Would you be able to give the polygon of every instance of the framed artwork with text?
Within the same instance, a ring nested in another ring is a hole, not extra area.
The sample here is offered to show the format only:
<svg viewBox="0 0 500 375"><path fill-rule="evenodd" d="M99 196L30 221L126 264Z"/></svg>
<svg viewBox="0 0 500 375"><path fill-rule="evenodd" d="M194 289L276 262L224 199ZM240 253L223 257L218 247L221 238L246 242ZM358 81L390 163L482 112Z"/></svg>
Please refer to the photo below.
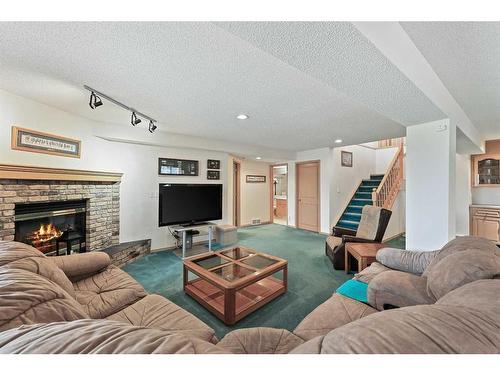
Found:
<svg viewBox="0 0 500 375"><path fill-rule="evenodd" d="M15 150L48 154L53 155L80 158L81 152L81 141L79 140L69 138L14 126L12 126L12 131L11 148Z"/></svg>

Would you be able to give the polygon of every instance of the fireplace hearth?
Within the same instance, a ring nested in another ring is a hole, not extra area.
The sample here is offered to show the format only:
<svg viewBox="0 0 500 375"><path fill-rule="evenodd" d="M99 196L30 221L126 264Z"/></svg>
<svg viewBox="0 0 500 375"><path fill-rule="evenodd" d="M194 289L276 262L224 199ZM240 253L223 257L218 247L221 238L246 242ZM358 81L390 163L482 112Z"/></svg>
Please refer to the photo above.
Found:
<svg viewBox="0 0 500 375"><path fill-rule="evenodd" d="M70 253L70 248L68 239L77 240L79 246L73 248L73 250L78 249L82 252L86 250L86 222L87 200L71 200L67 201L36 203L15 204L15 240L21 242L26 243L36 248L46 255L56 255Z"/></svg>

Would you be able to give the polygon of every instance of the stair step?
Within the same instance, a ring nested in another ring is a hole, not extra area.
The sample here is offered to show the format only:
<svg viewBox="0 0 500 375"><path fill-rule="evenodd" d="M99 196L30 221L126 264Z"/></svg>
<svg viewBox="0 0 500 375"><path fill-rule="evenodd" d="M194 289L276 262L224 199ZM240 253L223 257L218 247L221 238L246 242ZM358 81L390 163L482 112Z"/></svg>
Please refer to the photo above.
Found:
<svg viewBox="0 0 500 375"><path fill-rule="evenodd" d="M381 174L377 175L372 175L370 176L370 180L377 180L381 181L384 177L384 174Z"/></svg>
<svg viewBox="0 0 500 375"><path fill-rule="evenodd" d="M357 230L359 223L357 222L346 220L339 220L338 225L338 226L349 229Z"/></svg>
<svg viewBox="0 0 500 375"><path fill-rule="evenodd" d="M354 196L354 199L367 199L371 200L372 196L372 193L370 192L356 192Z"/></svg>
<svg viewBox="0 0 500 375"><path fill-rule="evenodd" d="M361 218L361 213L353 213L343 212L345 213L341 216L340 220L345 220L359 223L359 222Z"/></svg>
<svg viewBox="0 0 500 375"><path fill-rule="evenodd" d="M356 213L361 214L363 206L352 206L350 205L346 208L345 213Z"/></svg>
<svg viewBox="0 0 500 375"><path fill-rule="evenodd" d="M357 191L358 192L367 192L371 193L372 192L374 187L372 186L360 186Z"/></svg>

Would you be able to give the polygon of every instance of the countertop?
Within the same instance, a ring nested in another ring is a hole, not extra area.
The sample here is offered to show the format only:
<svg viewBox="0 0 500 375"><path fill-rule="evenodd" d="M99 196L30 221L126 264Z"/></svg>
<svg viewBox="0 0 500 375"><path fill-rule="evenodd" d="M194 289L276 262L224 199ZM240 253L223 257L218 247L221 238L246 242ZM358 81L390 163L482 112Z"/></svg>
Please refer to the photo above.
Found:
<svg viewBox="0 0 500 375"><path fill-rule="evenodd" d="M470 207L485 208L491 208L500 209L500 205L483 204L471 204Z"/></svg>

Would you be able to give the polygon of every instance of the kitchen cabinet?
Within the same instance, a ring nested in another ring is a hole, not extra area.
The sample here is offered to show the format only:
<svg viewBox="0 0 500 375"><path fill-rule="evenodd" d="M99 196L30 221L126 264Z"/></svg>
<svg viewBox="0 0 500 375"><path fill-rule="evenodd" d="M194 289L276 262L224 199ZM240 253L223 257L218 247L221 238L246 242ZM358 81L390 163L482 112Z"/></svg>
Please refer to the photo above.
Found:
<svg viewBox="0 0 500 375"><path fill-rule="evenodd" d="M474 205L470 205L470 234L488 239L497 243L500 243L500 206Z"/></svg>

